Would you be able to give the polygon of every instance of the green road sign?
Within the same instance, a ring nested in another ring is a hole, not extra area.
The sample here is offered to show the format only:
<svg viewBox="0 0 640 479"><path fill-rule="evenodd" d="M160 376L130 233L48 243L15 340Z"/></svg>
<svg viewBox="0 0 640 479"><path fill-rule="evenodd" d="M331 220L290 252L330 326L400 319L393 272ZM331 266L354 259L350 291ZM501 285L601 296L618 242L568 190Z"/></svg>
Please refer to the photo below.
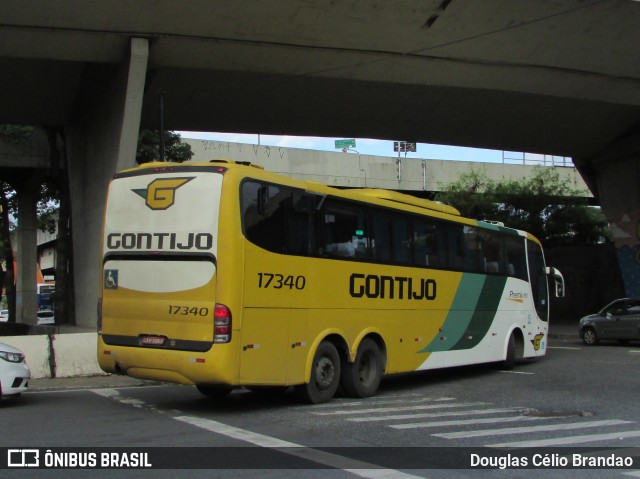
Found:
<svg viewBox="0 0 640 479"><path fill-rule="evenodd" d="M340 140L335 140L335 149L351 148L355 148L356 144L356 140L354 139L344 139Z"/></svg>

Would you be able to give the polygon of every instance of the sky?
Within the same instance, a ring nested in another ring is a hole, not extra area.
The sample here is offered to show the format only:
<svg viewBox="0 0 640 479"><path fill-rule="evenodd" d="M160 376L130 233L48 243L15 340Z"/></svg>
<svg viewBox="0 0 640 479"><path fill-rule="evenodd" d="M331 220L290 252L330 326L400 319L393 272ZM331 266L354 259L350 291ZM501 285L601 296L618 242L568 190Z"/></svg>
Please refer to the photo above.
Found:
<svg viewBox="0 0 640 479"><path fill-rule="evenodd" d="M289 148L296 148L325 151L342 151L335 148L335 141L343 138L307 137L228 133L180 131L180 135L184 138L223 141L247 144L256 144ZM522 163L524 152L504 152L500 150L496 150L418 143L415 153L411 152L406 153L406 158L433 159L463 161L488 162L503 162L511 164ZM395 157L399 154L394 151L393 141L386 140L357 138L355 147L349 150L360 154ZM528 153L526 154L527 164L539 164L552 161L552 157ZM554 162L563 162L562 157L553 157ZM405 157L405 153L401 153L401 157ZM570 163L570 159L564 160Z"/></svg>

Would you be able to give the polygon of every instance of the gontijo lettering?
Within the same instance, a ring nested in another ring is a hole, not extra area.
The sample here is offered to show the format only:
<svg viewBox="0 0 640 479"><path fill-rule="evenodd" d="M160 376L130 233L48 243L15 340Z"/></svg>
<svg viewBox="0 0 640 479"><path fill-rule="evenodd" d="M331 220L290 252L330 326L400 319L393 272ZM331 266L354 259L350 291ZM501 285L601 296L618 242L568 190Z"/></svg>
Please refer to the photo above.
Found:
<svg viewBox="0 0 640 479"><path fill-rule="evenodd" d="M111 250L123 249L126 250L188 250L210 250L213 245L213 235L210 233L141 233L127 232L125 233L111 233L107 235L107 248Z"/></svg>
<svg viewBox="0 0 640 479"><path fill-rule="evenodd" d="M411 277L367 275L358 273L354 273L350 275L349 289L350 295L355 298L361 298L366 296L368 298L387 299L430 300L435 300L437 293L437 282L433 279L424 279L426 278L415 279Z"/></svg>

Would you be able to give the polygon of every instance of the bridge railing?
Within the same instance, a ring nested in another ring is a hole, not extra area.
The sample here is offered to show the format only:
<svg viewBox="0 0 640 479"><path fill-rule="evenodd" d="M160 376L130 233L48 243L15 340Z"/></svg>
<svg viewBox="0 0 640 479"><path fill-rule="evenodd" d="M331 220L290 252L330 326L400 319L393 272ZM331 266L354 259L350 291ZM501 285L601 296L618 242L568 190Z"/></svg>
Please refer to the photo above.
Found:
<svg viewBox="0 0 640 479"><path fill-rule="evenodd" d="M566 167L572 168L575 167L571 157L567 157L551 155L520 152L503 151L502 158L502 163L509 164L520 164L530 166L543 166Z"/></svg>

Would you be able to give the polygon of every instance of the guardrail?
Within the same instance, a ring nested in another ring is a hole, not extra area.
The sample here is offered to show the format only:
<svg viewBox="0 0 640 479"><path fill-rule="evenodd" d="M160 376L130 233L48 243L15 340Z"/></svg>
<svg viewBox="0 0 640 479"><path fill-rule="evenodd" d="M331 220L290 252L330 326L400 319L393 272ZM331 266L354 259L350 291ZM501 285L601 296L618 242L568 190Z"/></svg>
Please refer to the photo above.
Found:
<svg viewBox="0 0 640 479"><path fill-rule="evenodd" d="M574 168L575 166L571 157L567 157L532 153L518 152L503 151L502 158L502 164L519 164L529 166L541 166Z"/></svg>

